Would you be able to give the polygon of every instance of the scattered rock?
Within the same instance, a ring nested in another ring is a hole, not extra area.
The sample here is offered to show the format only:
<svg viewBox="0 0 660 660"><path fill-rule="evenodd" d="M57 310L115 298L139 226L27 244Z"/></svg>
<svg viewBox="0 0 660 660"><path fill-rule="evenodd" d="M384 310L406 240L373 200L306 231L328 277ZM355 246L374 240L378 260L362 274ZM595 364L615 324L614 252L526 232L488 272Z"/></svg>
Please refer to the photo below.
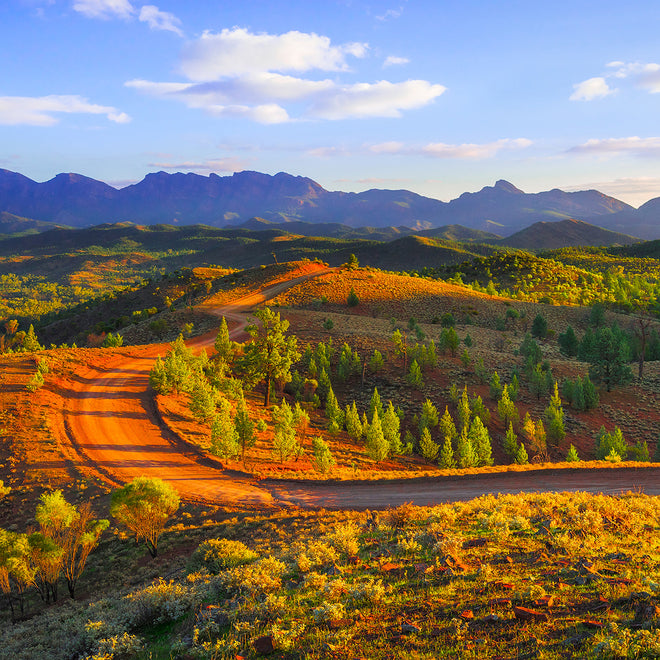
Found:
<svg viewBox="0 0 660 660"><path fill-rule="evenodd" d="M257 638L253 643L253 646L256 652L261 655L266 655L272 653L275 649L274 640L272 635L268 635Z"/></svg>
<svg viewBox="0 0 660 660"><path fill-rule="evenodd" d="M401 633L404 635L417 633L421 632L421 628L414 624L408 623L401 623Z"/></svg>
<svg viewBox="0 0 660 660"><path fill-rule="evenodd" d="M537 611L524 607L518 606L514 606L513 610L515 618L519 620L526 621L547 621L548 617L546 613Z"/></svg>

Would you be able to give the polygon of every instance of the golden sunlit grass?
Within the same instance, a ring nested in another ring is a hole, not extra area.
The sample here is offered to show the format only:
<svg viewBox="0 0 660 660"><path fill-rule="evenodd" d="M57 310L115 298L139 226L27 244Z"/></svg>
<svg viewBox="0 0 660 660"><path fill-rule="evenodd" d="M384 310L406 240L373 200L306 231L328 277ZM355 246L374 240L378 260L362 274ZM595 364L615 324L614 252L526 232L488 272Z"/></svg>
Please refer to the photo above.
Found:
<svg viewBox="0 0 660 660"><path fill-rule="evenodd" d="M162 556L154 563L139 560L145 551L117 537L105 540L90 560L90 576L82 581L95 589L90 603L68 602L0 631L0 645L6 658L65 660L74 654L96 657L111 642L115 651L136 648L138 658L190 657L205 660L240 657L319 658L458 658L492 660L500 658L543 658L547 660L619 660L623 658L656 658L660 654L659 617L660 584L659 499L640 495L611 496L566 493L487 496L464 502L425 507L405 505L382 512L279 512L271 515L206 513L214 518L201 523L184 519L162 535ZM159 569L175 578L145 583Z"/></svg>

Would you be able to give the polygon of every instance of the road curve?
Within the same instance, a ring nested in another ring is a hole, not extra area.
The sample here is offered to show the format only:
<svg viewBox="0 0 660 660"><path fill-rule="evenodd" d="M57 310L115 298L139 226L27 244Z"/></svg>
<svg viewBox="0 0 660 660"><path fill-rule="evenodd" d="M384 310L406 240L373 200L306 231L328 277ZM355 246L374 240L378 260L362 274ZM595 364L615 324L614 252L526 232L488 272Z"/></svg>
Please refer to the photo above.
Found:
<svg viewBox="0 0 660 660"><path fill-rule="evenodd" d="M102 367L91 365L76 375L64 393L63 413L66 441L78 455L81 465L117 485L141 475L161 478L175 486L184 500L226 505L267 507L289 505L332 508L384 508L410 501L423 506L449 501L470 499L485 493L511 493L541 491L587 491L613 494L633 490L660 496L660 468L584 470L555 470L415 479L406 481L356 482L292 482L272 480L259 481L243 473L225 470L179 441L177 437L159 422L148 387L148 375L156 355L167 350L167 345L150 345L119 355ZM274 285L219 308L207 303L206 309L236 322L231 333L234 338L242 332L247 322L245 312L293 285L328 271L324 269ZM216 333L209 333L188 343L199 349L212 344Z"/></svg>

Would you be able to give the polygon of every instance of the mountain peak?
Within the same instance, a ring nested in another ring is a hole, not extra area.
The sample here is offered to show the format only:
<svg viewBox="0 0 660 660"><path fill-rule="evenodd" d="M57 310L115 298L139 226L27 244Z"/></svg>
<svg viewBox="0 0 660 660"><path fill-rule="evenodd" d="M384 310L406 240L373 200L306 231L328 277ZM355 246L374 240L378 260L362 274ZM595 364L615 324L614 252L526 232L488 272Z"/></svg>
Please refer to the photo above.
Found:
<svg viewBox="0 0 660 660"><path fill-rule="evenodd" d="M519 189L515 186L506 180L501 179L495 182L494 188L501 191L510 193L519 194L524 194L523 191Z"/></svg>

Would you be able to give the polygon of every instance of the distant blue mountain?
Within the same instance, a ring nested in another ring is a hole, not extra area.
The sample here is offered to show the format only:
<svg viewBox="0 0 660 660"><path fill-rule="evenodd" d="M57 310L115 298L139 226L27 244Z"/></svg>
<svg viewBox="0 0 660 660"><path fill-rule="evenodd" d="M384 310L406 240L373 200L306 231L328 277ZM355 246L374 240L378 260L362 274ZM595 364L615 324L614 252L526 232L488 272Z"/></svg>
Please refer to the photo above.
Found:
<svg viewBox="0 0 660 660"><path fill-rule="evenodd" d="M0 211L36 220L80 227L112 222L130 221L140 224L205 224L218 227L241 224L257 216L272 222L334 223L356 227L400 227L421 230L448 225L456 225L506 236L537 222L574 218L602 225L612 215L636 213L633 207L594 190L567 193L557 189L534 194L525 193L504 180L474 193L466 193L447 203L405 190L370 190L360 193L330 192L309 178L280 173L273 176L251 171L239 172L227 177L161 172L149 174L139 183L120 189L78 174L59 174L49 181L38 183L20 174L0 169Z"/></svg>

